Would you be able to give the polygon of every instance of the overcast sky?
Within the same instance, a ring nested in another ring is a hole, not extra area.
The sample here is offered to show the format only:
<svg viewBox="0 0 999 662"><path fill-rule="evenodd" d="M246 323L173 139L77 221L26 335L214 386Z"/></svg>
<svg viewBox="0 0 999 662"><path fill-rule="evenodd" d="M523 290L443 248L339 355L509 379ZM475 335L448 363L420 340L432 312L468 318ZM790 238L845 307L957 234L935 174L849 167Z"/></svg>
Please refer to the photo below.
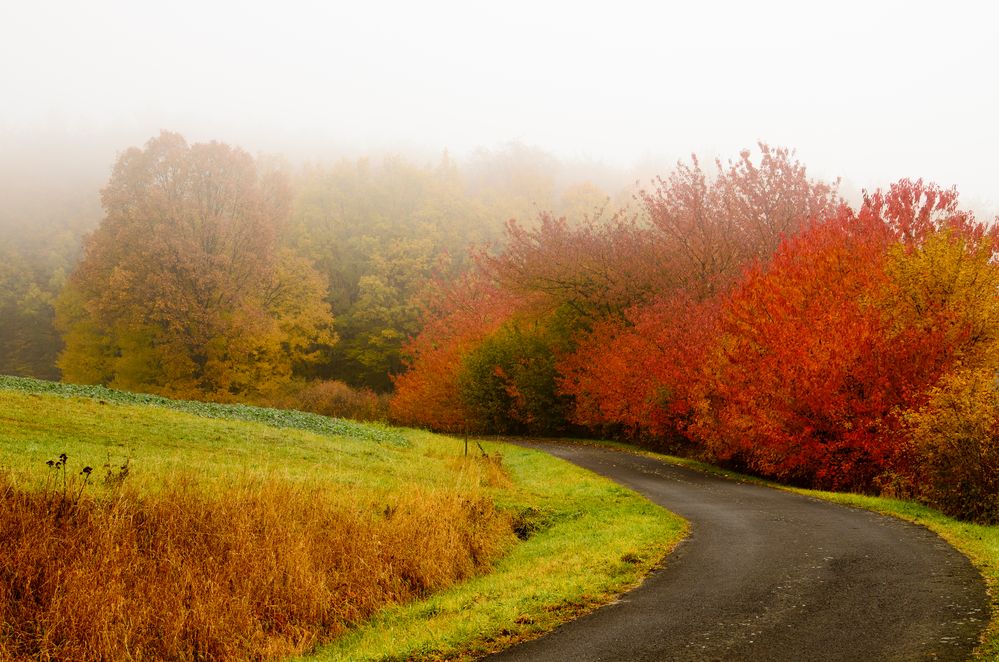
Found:
<svg viewBox="0 0 999 662"><path fill-rule="evenodd" d="M88 1L3 0L0 4L0 134L41 137L49 132L70 140L114 133L140 143L164 128L180 131L191 140L220 139L256 150L323 156L334 150L409 149L462 152L515 139L565 157L590 159L624 167L697 153L731 155L759 140L794 147L813 173L824 176L843 175L858 187L873 187L907 175L957 185L967 202L999 209L999 13L991 2L804 2L518 2L336 2Z"/></svg>

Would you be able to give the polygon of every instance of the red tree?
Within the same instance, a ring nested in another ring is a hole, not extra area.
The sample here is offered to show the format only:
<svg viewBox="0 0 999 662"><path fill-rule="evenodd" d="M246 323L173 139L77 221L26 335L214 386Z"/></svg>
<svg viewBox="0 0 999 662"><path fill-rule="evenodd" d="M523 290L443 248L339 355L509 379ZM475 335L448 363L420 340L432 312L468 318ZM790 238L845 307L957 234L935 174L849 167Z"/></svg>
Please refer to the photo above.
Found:
<svg viewBox="0 0 999 662"><path fill-rule="evenodd" d="M709 398L703 403L692 433L719 458L744 461L752 470L782 479L840 488L853 481L858 471L869 482L886 464L886 405L894 402L889 392L897 387L885 363L882 320L875 310L864 304L864 295L886 286L882 266L889 237L881 225L860 222L846 211L839 219L817 225L781 246L769 268L757 267L749 271L724 308L721 324L722 335L709 368Z"/></svg>
<svg viewBox="0 0 999 662"><path fill-rule="evenodd" d="M454 432L465 429L472 417L462 401L459 382L464 357L508 319L516 308L515 299L506 292L495 287L480 273L472 273L450 286L439 282L427 310L428 321L419 335L409 341L405 348L408 358L408 371L394 378L395 390L390 405L392 419L403 424Z"/></svg>
<svg viewBox="0 0 999 662"><path fill-rule="evenodd" d="M564 358L560 364L562 392L574 397L573 422L596 429L622 426L630 435L662 437L683 434L700 396L701 368L716 335L718 306L717 298L699 303L683 292L670 297L664 297L644 306L637 306L627 311L625 320L606 319L581 340L575 352Z"/></svg>
<svg viewBox="0 0 999 662"><path fill-rule="evenodd" d="M904 181L868 196L858 215L844 209L836 219L814 225L798 237L783 242L770 266L750 269L723 309L718 349L709 365L710 389L691 431L720 458L736 459L765 475L821 487L871 489L888 479L908 476L911 468L901 415L924 401L929 390L964 351L971 326L953 315L958 306L950 305L930 264L944 265L943 255L977 264L991 259L991 241L981 241L986 230L956 206L956 194L919 182Z"/></svg>
<svg viewBox="0 0 999 662"><path fill-rule="evenodd" d="M507 225L507 244L498 255L478 254L479 265L503 289L519 296L537 310L550 311L566 305L580 316L590 320L608 316L619 316L635 302L645 300L670 285L653 233L630 218L619 215L605 221L588 220L571 227L565 219L542 213L536 229L528 229L512 219Z"/></svg>
<svg viewBox="0 0 999 662"><path fill-rule="evenodd" d="M741 151L740 159L725 166L718 160L716 177L709 178L693 154L690 164L678 163L675 171L665 179L657 179L653 190L640 195L677 284L696 298L705 298L723 290L740 275L745 266L755 260L768 260L782 238L795 234L810 221L834 213L841 202L836 192L836 185L808 179L805 167L793 158L793 152L759 143L760 161L754 164L750 150Z"/></svg>
<svg viewBox="0 0 999 662"><path fill-rule="evenodd" d="M832 215L841 203L835 186L811 179L790 151L761 144L758 163L746 149L737 161L725 165L716 161L717 173L710 178L694 155L665 179L657 179L653 190L640 195L650 225L639 241L622 242L625 265L634 254L631 296L618 300L624 314L606 318L581 340L577 352L561 361L563 391L575 397L574 421L589 426L620 425L630 431L658 435L675 435L685 428L704 381L699 372L716 332L718 301L749 264L768 261L782 238L795 235L808 221ZM576 251L590 251L587 241L568 241ZM549 257L538 262L547 266L554 261ZM645 288L639 297L639 283Z"/></svg>

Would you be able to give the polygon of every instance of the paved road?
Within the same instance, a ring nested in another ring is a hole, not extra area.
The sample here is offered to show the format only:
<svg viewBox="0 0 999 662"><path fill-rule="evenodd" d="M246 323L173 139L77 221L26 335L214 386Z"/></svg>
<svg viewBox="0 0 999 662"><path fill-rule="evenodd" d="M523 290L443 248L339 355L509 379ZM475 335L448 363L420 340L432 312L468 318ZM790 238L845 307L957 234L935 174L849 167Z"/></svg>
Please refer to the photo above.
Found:
<svg viewBox="0 0 999 662"><path fill-rule="evenodd" d="M613 603L539 638L488 658L499 661L691 660L786 661L966 660L987 620L988 606L983 580L967 559L928 530L891 518L764 487L731 481L668 465L648 458L593 447L540 443L533 446L615 480L689 520L692 533L640 587Z"/></svg>

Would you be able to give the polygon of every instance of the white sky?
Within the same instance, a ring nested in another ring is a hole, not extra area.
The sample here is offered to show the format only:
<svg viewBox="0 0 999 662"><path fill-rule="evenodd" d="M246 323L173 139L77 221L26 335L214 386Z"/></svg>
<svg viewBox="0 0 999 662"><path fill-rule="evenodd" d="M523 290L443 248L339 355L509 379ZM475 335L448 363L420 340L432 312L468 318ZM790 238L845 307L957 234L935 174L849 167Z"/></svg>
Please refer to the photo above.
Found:
<svg viewBox="0 0 999 662"><path fill-rule="evenodd" d="M42 135L47 131L80 138L114 130L139 144L163 128L178 130L191 140L221 139L250 149L321 156L329 149L412 149L456 152L517 139L567 158L593 159L626 168L642 160L674 160L690 153L730 155L758 140L793 147L816 176L843 176L855 186L871 188L907 175L958 186L966 203L999 208L999 11L988 1L912 2L867 1L807 2L551 2L535 1L283 2L0 0L0 134Z"/></svg>

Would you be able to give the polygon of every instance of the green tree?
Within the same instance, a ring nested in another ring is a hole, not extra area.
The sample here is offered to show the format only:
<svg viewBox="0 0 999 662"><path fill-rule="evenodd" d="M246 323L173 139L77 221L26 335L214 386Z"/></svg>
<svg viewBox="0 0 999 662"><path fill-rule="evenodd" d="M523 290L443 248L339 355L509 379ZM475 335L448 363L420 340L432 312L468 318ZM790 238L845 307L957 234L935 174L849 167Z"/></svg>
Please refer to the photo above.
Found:
<svg viewBox="0 0 999 662"><path fill-rule="evenodd" d="M551 434L563 431L566 427L568 399L556 392L557 364L556 357L563 342L561 333L536 323L510 321L487 338L464 357L458 382L461 399L470 413L474 427L498 433L516 433Z"/></svg>
<svg viewBox="0 0 999 662"><path fill-rule="evenodd" d="M22 254L9 247L0 247L0 373L22 375L53 379L58 377L58 372L55 368L55 357L61 345L53 324L54 313L52 303L62 278L60 273L48 273L44 265L34 264Z"/></svg>
<svg viewBox="0 0 999 662"><path fill-rule="evenodd" d="M406 339L416 334L421 329L422 315L419 293L434 274L435 255L432 242L428 239L398 239L383 249L376 249L372 254L368 273L358 280L358 297L346 314L340 318L340 332L346 337L338 349L348 370L358 382L380 390L388 390L391 386L390 376L402 370L402 346Z"/></svg>
<svg viewBox="0 0 999 662"><path fill-rule="evenodd" d="M331 283L327 300L337 317L337 327L341 340L323 364L315 367L313 375L385 391L391 388L390 374L400 371L402 344L422 328L420 297L429 280L438 275L452 276L464 264L469 244L481 242L495 233L483 219L482 206L469 196L455 164L445 155L437 165L420 167L395 156L376 164L367 159L340 162L331 166L307 168L300 177L292 218L295 250L313 262Z"/></svg>

